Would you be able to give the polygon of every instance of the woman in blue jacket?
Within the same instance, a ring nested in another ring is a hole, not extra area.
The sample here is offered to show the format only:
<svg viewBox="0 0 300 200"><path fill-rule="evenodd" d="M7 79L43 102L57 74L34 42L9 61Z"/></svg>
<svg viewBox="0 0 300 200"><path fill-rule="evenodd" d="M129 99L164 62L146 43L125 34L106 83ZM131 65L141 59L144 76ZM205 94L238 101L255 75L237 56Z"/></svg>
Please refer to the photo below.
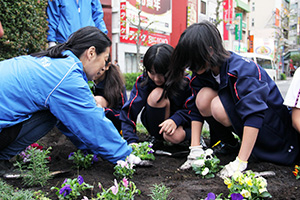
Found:
<svg viewBox="0 0 300 200"><path fill-rule="evenodd" d="M122 122L122 128L124 139L126 139L129 144L138 142L138 137L136 134L136 123L137 117L141 110L143 109L141 117L141 121L151 135L155 137L157 140L161 141L165 140L172 143L177 144L185 140L190 140L190 119L188 115L188 110L183 108L186 100L192 93L188 84L189 80L187 76L183 78L187 81L180 80L183 83L177 96L173 95L169 98L165 97L161 98L164 84L166 79L166 75L169 70L170 59L173 51L173 47L167 44L155 44L148 49L144 57L143 62L145 69L143 75L139 76L136 81L131 92L130 97L123 107L120 115L120 119Z"/></svg>
<svg viewBox="0 0 300 200"><path fill-rule="evenodd" d="M297 158L299 151L298 135L292 125L290 113L287 107L283 105L283 99L274 81L269 77L264 69L255 63L232 52L226 51L223 46L221 37L217 28L209 22L205 21L200 23L192 25L183 32L177 45L174 51L172 69L170 81L166 83L166 89L167 93L173 92L173 86L187 67L194 72L191 82L191 87L197 89L198 91L195 101L196 110L193 114L192 123L192 138L196 138L200 137L203 121L203 117L212 116L218 121L227 127L232 126L233 130L242 140L240 149L235 161L228 163L220 173L221 177L231 176L236 171L244 171L247 167L247 162L251 154L255 159L286 165L292 164ZM190 145L200 145L192 141Z"/></svg>
<svg viewBox="0 0 300 200"><path fill-rule="evenodd" d="M94 154L101 156L102 158L114 163L118 160L123 160L132 153L132 149L120 135L112 123L105 116L104 110L96 105L95 101L87 83L90 80L96 79L97 75L105 66L105 62L108 58L110 49L111 42L107 36L97 28L92 26L80 29L73 34L65 43L54 46L46 51L26 56L21 56L0 62L0 76L1 80L0 95L1 99L0 104L0 161L5 162L48 133L55 125L59 120L69 132L68 136L72 136L72 141L77 141L89 149Z"/></svg>
<svg viewBox="0 0 300 200"><path fill-rule="evenodd" d="M50 47L54 46L56 42L61 43L65 42L72 33L83 27L88 26L94 26L106 34L107 34L107 29L103 17L104 16L102 6L100 0L48 0L47 14L48 16L48 34L47 39Z"/></svg>
<svg viewBox="0 0 300 200"><path fill-rule="evenodd" d="M113 64L109 60L104 68L99 72L98 76L94 82L95 83L92 89L97 105L98 105L104 108L106 117L111 120L120 133L121 130L121 122L119 119L120 112L122 107L125 103L127 101L127 97L124 77L117 66Z"/></svg>

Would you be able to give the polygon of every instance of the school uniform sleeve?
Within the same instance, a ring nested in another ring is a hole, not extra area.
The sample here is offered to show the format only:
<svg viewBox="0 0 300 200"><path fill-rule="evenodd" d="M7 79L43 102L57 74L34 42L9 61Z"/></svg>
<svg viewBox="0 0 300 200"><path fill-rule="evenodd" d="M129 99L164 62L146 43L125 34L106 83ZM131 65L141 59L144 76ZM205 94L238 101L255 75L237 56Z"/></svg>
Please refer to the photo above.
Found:
<svg viewBox="0 0 300 200"><path fill-rule="evenodd" d="M183 125L187 123L190 123L191 119L189 113L189 108L188 110L185 106L189 97L192 95L192 91L190 87L190 77L186 75L185 80L187 83L187 84L182 91L179 92L179 95L174 97L177 106L175 107L181 107L169 118L171 119L176 123L177 127L181 125ZM172 108L171 109L172 111Z"/></svg>
<svg viewBox="0 0 300 200"><path fill-rule="evenodd" d="M121 137L111 121L106 118L104 112L103 108L97 107L87 83L83 78L82 72L78 70L79 71L71 71L49 95L44 105L46 105L57 119L61 121L68 129L73 134L95 154L99 155L103 158L115 164L119 160L123 160L131 153L132 149L131 147L127 145L126 141Z"/></svg>
<svg viewBox="0 0 300 200"><path fill-rule="evenodd" d="M260 128L262 125L264 117L264 111L268 109L267 100L270 91L269 87L267 83L261 80L259 80L255 77L244 77L242 78L238 78L235 85L235 93L238 100L236 104L236 110L244 122L244 126L248 126L258 128Z"/></svg>
<svg viewBox="0 0 300 200"><path fill-rule="evenodd" d="M100 30L106 34L108 33L104 20L103 19L103 15L104 17L102 6L100 0L93 0L92 3L92 17L95 23L95 26L100 29Z"/></svg>
<svg viewBox="0 0 300 200"><path fill-rule="evenodd" d="M59 1L57 0L48 0L48 5L47 10L48 20L47 18L48 24L48 33L47 38L48 42L56 42L56 31L58 27L60 17L61 13L60 15Z"/></svg>
<svg viewBox="0 0 300 200"><path fill-rule="evenodd" d="M298 69L297 69L294 74L293 78L288 90L283 104L292 108L294 107L299 108L300 108L300 70Z"/></svg>
<svg viewBox="0 0 300 200"><path fill-rule="evenodd" d="M122 131L124 139L128 142L128 144L136 142L138 142L138 137L136 134L136 123L137 117L140 112L145 105L148 97L147 86L141 87L140 85L143 80L143 75L142 75L137 78L137 79L130 94L130 97L128 101L123 106L120 114L120 118L122 126Z"/></svg>
<svg viewBox="0 0 300 200"><path fill-rule="evenodd" d="M125 84L122 92L122 97L121 102L122 100L122 106L128 101L127 92Z"/></svg>

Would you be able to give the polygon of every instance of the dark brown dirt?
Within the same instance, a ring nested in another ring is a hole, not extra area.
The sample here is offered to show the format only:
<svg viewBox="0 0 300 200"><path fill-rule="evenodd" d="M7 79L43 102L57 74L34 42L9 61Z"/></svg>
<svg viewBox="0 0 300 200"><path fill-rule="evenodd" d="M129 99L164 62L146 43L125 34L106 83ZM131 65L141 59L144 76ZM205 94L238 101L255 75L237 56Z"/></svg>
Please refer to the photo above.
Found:
<svg viewBox="0 0 300 200"><path fill-rule="evenodd" d="M141 168L137 168L132 180L141 191L141 195L137 195L135 199L151 199L148 195L151 193L150 188L155 184L163 183L172 190L170 197L176 200L185 200L204 199L209 192L213 192L217 194L223 193L223 197L228 196L228 190L222 179L218 177L211 179L202 179L195 174L193 170L181 171L177 168L186 161L186 157L181 157L177 158L166 156L159 156L157 155L152 167ZM86 170L79 170L71 168L73 163L67 159L69 154L77 149L72 144L63 134L54 129L46 136L39 142L46 148L52 146L51 155L52 160L49 166L51 171L62 170L70 171L68 173L59 175L48 181L48 185L44 187L36 187L30 189L37 190L41 190L48 193L48 197L52 199L57 199L55 192L49 189L53 186L60 187L65 178L76 178L79 174L83 177L85 182L95 186L93 191L90 191L85 195L90 198L96 197L96 193L100 191L97 186L100 181L105 189L113 186L114 174L114 165L106 161L100 161L92 165L92 167ZM274 164L262 162L249 162L248 169L259 172L264 171L274 171L277 175L266 177L268 184L267 189L274 199L282 200L300 199L300 180L296 180L295 176L292 173L294 166L279 166ZM20 188L29 189L21 184L21 180L5 180L10 184L16 187ZM219 157L222 165L227 164L229 161L234 159L236 155ZM188 148L183 146L180 148ZM169 147L171 151L173 147Z"/></svg>

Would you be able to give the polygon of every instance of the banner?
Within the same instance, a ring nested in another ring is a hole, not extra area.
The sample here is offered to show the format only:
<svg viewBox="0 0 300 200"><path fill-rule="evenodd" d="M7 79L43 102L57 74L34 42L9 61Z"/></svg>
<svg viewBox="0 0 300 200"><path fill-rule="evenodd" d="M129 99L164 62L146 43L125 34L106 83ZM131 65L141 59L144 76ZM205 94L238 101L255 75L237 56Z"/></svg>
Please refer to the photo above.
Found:
<svg viewBox="0 0 300 200"><path fill-rule="evenodd" d="M140 38L142 42L143 45L147 46L151 46L155 44L161 43L165 43L170 44L170 36L168 35L157 33L149 33L148 31L144 31L140 36ZM127 35L120 35L120 42L127 43L135 44L136 42L137 33L138 29L131 27L130 27Z"/></svg>

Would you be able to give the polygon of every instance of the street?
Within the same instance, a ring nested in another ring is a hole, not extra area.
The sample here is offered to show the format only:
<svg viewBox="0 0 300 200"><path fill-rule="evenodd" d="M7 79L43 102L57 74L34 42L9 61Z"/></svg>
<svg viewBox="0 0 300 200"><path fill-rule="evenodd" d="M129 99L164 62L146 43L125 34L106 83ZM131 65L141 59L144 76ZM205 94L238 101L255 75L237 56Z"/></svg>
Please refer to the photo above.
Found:
<svg viewBox="0 0 300 200"><path fill-rule="evenodd" d="M276 83L281 93L283 98L285 98L285 96L288 90L290 84L292 80L292 77L287 77L287 79L285 80L277 80Z"/></svg>

